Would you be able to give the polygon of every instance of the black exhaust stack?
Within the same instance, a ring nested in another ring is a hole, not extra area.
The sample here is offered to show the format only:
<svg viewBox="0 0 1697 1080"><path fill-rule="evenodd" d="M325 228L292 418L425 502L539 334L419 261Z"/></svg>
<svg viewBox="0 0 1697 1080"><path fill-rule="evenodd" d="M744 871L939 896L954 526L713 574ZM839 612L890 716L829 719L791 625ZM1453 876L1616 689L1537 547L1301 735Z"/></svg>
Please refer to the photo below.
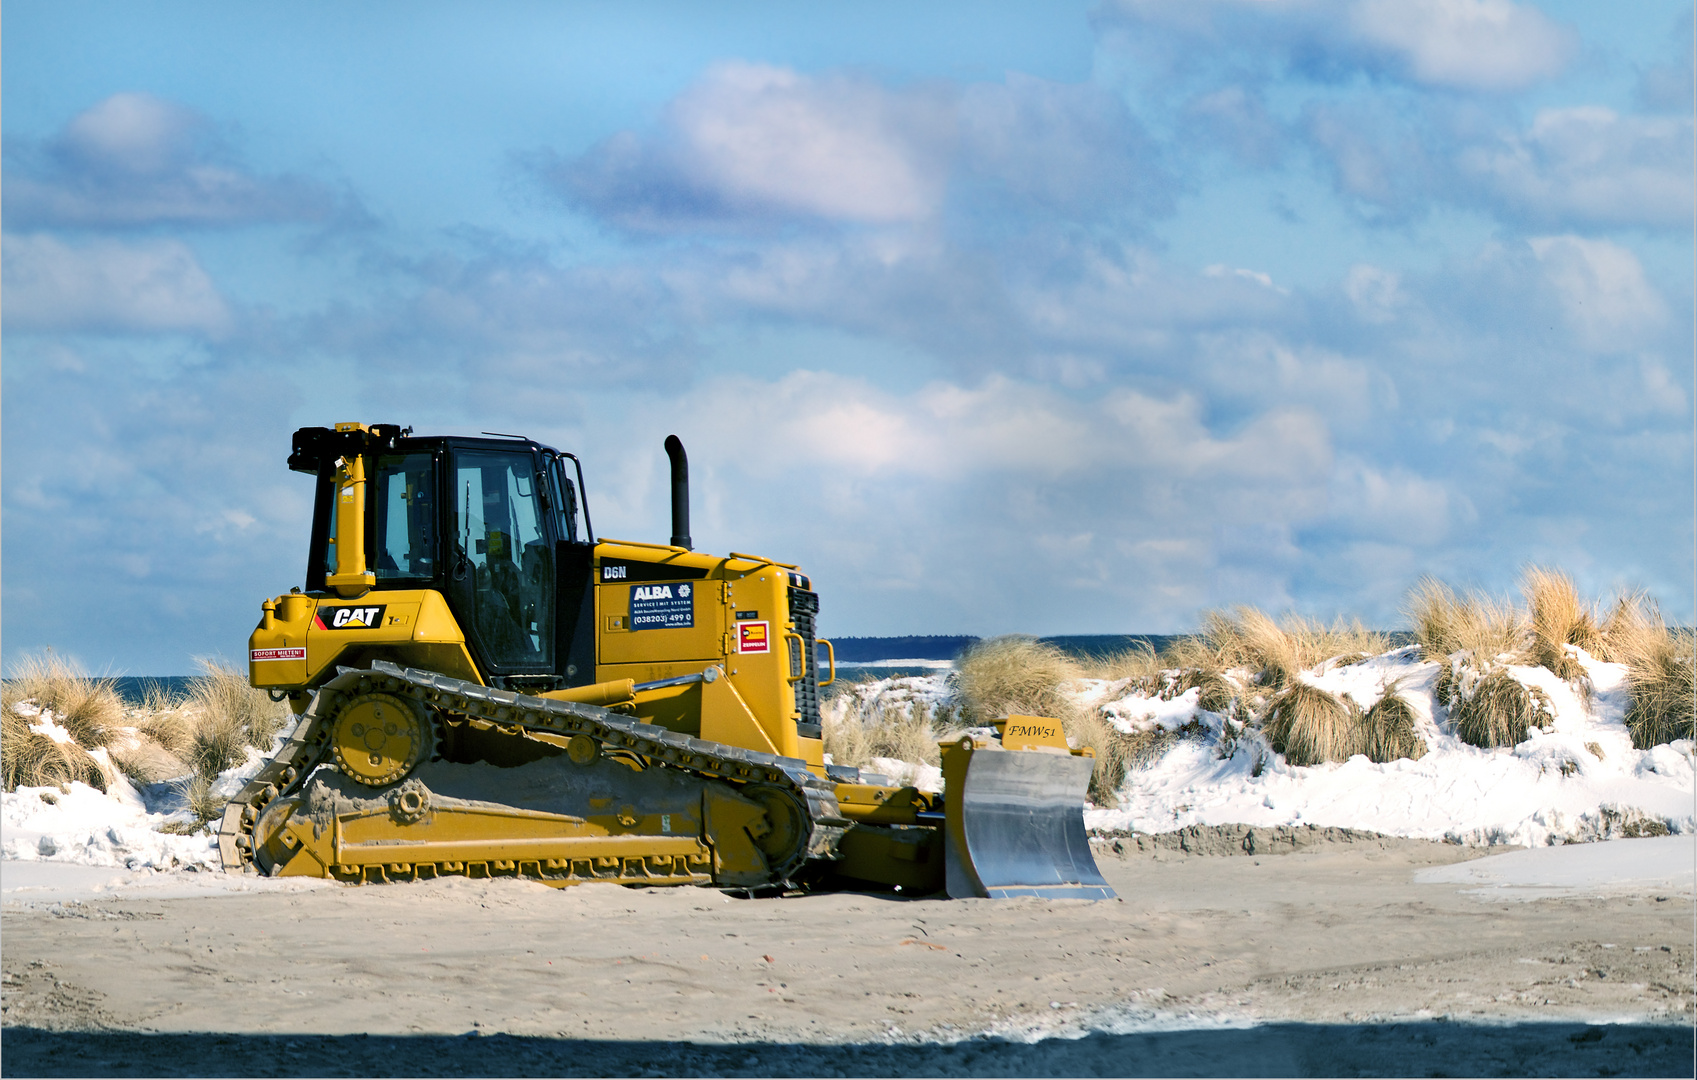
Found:
<svg viewBox="0 0 1697 1080"><path fill-rule="evenodd" d="M693 550L693 546L689 531L689 485L687 456L680 440L674 435L669 435L663 444L670 459L671 473L672 527L671 545Z"/></svg>

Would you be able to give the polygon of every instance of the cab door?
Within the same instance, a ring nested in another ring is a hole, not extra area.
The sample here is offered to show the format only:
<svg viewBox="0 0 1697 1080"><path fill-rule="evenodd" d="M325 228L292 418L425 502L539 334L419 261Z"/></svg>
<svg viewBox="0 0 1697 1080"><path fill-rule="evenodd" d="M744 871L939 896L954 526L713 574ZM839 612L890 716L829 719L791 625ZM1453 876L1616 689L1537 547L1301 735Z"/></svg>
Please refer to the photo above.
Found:
<svg viewBox="0 0 1697 1080"><path fill-rule="evenodd" d="M511 449L454 448L448 473L449 522L447 570L449 598L479 661L490 674L543 674L555 672L556 584L553 528L545 509L545 480L536 455L527 447Z"/></svg>

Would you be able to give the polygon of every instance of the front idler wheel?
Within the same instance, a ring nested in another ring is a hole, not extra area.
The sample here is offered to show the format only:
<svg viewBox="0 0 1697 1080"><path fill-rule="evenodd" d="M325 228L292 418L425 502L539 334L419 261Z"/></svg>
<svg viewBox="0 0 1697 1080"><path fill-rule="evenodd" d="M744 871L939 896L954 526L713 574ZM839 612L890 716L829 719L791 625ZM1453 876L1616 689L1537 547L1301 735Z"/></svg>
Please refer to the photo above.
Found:
<svg viewBox="0 0 1697 1080"><path fill-rule="evenodd" d="M765 856L777 882L783 882L799 869L806 857L805 844L811 832L809 816L801 803L788 790L763 784L753 784L741 789L740 794L760 805L765 811L766 831L756 835L750 830L751 838Z"/></svg>

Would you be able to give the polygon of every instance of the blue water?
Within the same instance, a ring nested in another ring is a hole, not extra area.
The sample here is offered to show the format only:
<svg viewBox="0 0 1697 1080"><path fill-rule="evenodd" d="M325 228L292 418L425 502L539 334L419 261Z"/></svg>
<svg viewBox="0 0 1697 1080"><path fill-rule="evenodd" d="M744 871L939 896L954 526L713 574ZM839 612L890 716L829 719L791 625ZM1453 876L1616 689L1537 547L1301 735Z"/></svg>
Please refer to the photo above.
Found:
<svg viewBox="0 0 1697 1080"><path fill-rule="evenodd" d="M186 695L194 677L190 676L126 676L111 678L115 690L126 705L136 706L142 704L150 687L157 687L170 697L179 698Z"/></svg>
<svg viewBox="0 0 1697 1080"><path fill-rule="evenodd" d="M983 639L970 636L931 636L894 637L831 637L840 667L849 667L856 663L892 659L953 660L968 648ZM1078 660L1100 659L1124 652L1141 645L1147 645L1158 653L1188 635L1152 634L1100 634L1096 635L1059 635L1038 638L1042 642L1054 645L1067 655ZM1412 635L1404 631L1387 632L1393 647L1412 643Z"/></svg>

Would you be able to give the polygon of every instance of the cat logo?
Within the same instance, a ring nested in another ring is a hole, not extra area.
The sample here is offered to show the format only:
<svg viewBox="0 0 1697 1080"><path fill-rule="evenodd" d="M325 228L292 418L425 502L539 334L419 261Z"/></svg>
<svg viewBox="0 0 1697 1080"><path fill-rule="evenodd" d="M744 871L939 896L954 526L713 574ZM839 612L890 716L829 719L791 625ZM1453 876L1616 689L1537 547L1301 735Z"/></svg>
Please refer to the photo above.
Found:
<svg viewBox="0 0 1697 1080"><path fill-rule="evenodd" d="M320 606L314 614L316 629L333 630L376 629L381 626L386 605L370 606Z"/></svg>

